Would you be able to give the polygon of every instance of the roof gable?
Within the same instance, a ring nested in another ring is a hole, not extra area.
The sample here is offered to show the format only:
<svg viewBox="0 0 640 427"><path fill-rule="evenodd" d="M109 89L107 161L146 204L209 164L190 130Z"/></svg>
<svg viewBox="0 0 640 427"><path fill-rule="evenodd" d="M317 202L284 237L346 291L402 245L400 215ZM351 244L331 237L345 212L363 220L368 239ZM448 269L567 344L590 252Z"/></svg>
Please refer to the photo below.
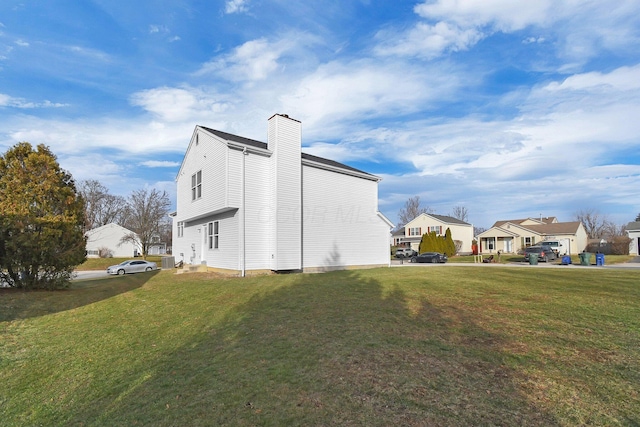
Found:
<svg viewBox="0 0 640 427"><path fill-rule="evenodd" d="M640 230L640 221L637 221L633 222L629 222L627 226L626 227L627 231L633 231Z"/></svg>
<svg viewBox="0 0 640 427"><path fill-rule="evenodd" d="M496 221L492 227L500 227L507 223L522 225L524 226L533 225L545 224L558 223L557 217L540 217L539 219L529 217L531 218L503 220Z"/></svg>
<svg viewBox="0 0 640 427"><path fill-rule="evenodd" d="M118 232L124 234L128 234L132 233L132 231L123 227L116 223L110 223L105 225L97 227L87 231L85 235L89 236L100 232L108 230L113 233Z"/></svg>
<svg viewBox="0 0 640 427"><path fill-rule="evenodd" d="M199 129L200 129L224 141L268 151L268 145L267 143L240 136L198 125L195 129L188 147L182 162L183 165ZM329 169L338 172L343 171L352 175L355 174L363 178L379 181L381 179L376 176L336 161L305 153L301 153L301 160L309 162L306 164L316 164L325 166ZM182 164L180 169L182 171Z"/></svg>
<svg viewBox="0 0 640 427"><path fill-rule="evenodd" d="M409 226L412 223L421 219L425 219L429 218L446 224L468 226L472 225L456 218L450 216L440 215L428 213L422 213L407 223L405 227Z"/></svg>

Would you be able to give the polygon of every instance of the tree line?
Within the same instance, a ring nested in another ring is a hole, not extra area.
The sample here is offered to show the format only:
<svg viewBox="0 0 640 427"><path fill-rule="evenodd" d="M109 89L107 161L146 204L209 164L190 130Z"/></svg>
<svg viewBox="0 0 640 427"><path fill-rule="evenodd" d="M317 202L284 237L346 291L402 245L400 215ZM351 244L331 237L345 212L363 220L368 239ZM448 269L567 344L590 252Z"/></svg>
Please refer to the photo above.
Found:
<svg viewBox="0 0 640 427"><path fill-rule="evenodd" d="M113 222L117 223L133 232L122 240L138 242L145 256L153 236L163 235L170 240L170 223L167 215L171 204L166 191L144 189L133 191L128 198L111 195L103 185L96 181L86 181L77 186L71 174L60 167L55 156L47 146L41 144L34 148L29 142L19 142L0 157L0 286L30 289L57 289L67 287L73 275L74 269L86 260L86 231Z"/></svg>

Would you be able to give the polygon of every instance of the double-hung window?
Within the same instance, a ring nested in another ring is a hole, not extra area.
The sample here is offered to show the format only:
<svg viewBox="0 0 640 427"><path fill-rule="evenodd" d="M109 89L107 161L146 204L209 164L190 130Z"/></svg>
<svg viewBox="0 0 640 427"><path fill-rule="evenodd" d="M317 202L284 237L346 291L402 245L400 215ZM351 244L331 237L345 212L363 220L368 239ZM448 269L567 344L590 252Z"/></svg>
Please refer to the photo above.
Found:
<svg viewBox="0 0 640 427"><path fill-rule="evenodd" d="M409 230L409 236L420 236L421 234L421 228L419 227L410 227Z"/></svg>
<svg viewBox="0 0 640 427"><path fill-rule="evenodd" d="M198 172L192 175L191 183L192 195L192 201L195 200L200 199L202 195L202 171L198 171Z"/></svg>
<svg viewBox="0 0 640 427"><path fill-rule="evenodd" d="M184 235L184 222L181 221L177 223L177 237L183 237Z"/></svg>
<svg viewBox="0 0 640 427"><path fill-rule="evenodd" d="M208 249L219 249L219 221L215 221L208 223Z"/></svg>

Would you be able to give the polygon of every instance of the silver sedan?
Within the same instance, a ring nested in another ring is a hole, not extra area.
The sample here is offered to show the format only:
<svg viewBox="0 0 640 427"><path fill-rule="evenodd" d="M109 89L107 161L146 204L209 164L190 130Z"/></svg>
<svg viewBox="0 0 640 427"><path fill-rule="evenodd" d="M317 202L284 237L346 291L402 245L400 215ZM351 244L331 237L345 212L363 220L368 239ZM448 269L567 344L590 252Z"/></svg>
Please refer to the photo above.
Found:
<svg viewBox="0 0 640 427"><path fill-rule="evenodd" d="M114 265L107 268L107 273L114 275L123 275L129 273L146 272L154 270L157 270L157 265L155 262L151 262L144 260L128 260L116 265Z"/></svg>

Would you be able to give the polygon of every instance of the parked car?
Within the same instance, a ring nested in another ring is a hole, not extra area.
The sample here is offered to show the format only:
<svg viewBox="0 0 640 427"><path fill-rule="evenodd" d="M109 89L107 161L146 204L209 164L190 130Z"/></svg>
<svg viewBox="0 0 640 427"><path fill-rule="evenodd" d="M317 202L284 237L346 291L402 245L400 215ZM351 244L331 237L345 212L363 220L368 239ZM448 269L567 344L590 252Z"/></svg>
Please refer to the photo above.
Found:
<svg viewBox="0 0 640 427"><path fill-rule="evenodd" d="M436 252L427 252L411 257L411 262L418 263L446 263L448 259L447 255Z"/></svg>
<svg viewBox="0 0 640 427"><path fill-rule="evenodd" d="M114 275L123 275L129 273L146 272L154 270L157 270L157 265L155 262L151 262L144 260L128 260L119 264L107 267L107 273Z"/></svg>
<svg viewBox="0 0 640 427"><path fill-rule="evenodd" d="M547 262L552 260L556 260L558 257L557 253L553 251L550 247L534 246L530 246L525 249L524 259L527 263L529 260L529 255L533 253L538 254L538 260L543 262Z"/></svg>
<svg viewBox="0 0 640 427"><path fill-rule="evenodd" d="M414 250L410 248L398 248L395 254L396 259L397 258L410 258L417 255L419 254Z"/></svg>

